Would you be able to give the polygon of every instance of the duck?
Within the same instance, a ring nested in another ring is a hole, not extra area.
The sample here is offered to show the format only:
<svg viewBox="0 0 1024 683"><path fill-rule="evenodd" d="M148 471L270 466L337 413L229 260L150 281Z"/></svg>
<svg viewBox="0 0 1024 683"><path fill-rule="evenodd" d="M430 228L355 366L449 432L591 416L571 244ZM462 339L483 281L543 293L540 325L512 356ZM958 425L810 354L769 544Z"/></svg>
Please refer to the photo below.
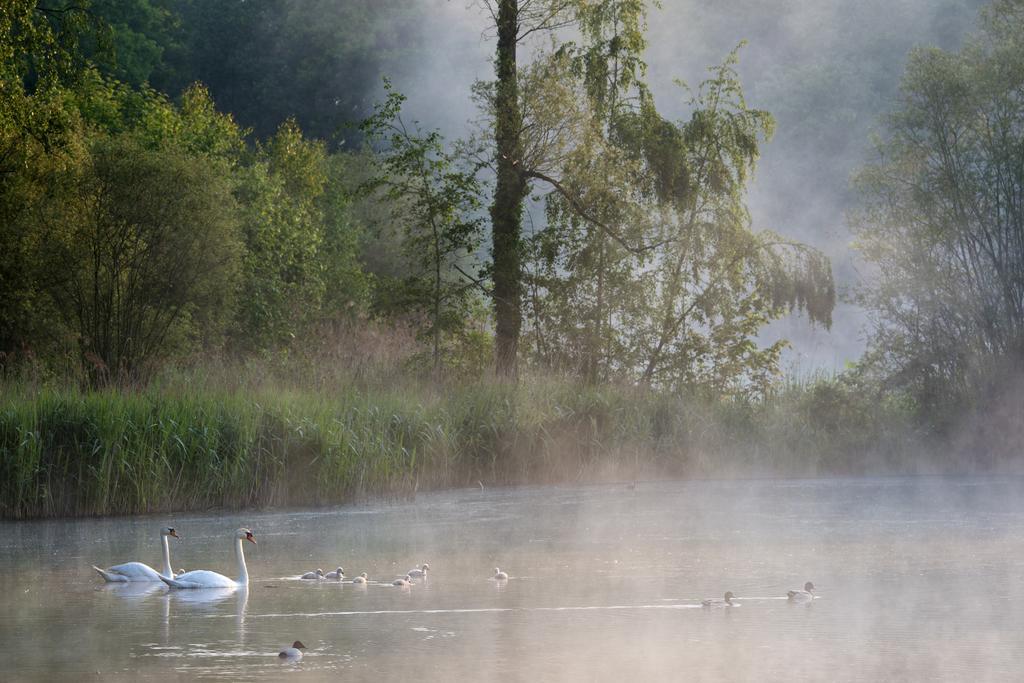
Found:
<svg viewBox="0 0 1024 683"><path fill-rule="evenodd" d="M815 588L812 582L809 581L805 583L803 590L791 590L787 592L787 600L794 602L806 602L814 599L814 592Z"/></svg>
<svg viewBox="0 0 1024 683"><path fill-rule="evenodd" d="M239 528L232 535L239 575L237 579L232 579L219 573L207 570L193 570L176 577L165 577L161 576L161 580L171 588L180 589L229 588L243 588L248 586L248 574L244 556L243 541L248 541L256 545L255 538L251 530L244 528Z"/></svg>
<svg viewBox="0 0 1024 683"><path fill-rule="evenodd" d="M506 572L502 571L496 567L494 571L495 571L493 578L494 580L501 581L508 580L508 576Z"/></svg>
<svg viewBox="0 0 1024 683"><path fill-rule="evenodd" d="M731 607L735 605L732 601L734 595L731 591L727 591L724 595L724 600L714 599L705 599L701 601L702 606L706 608L717 607Z"/></svg>
<svg viewBox="0 0 1024 683"><path fill-rule="evenodd" d="M355 577L352 581L352 583L357 584L366 584L368 580L368 576L366 572L362 572L361 574Z"/></svg>
<svg viewBox="0 0 1024 683"><path fill-rule="evenodd" d="M319 568L314 571L304 573L300 577L301 579L310 580L315 580L324 579L325 575L322 569Z"/></svg>
<svg viewBox="0 0 1024 683"><path fill-rule="evenodd" d="M408 574L404 576L406 577L396 579L392 583L393 586L400 587L407 587L411 585L411 578Z"/></svg>
<svg viewBox="0 0 1024 683"><path fill-rule="evenodd" d="M304 650L306 646L297 640L293 642L291 647L286 648L280 652L279 651L278 657L282 659L294 660L298 660L303 657L302 648Z"/></svg>
<svg viewBox="0 0 1024 683"><path fill-rule="evenodd" d="M130 562L103 569L93 565L93 569L107 582L113 583L130 582L160 582L162 577L170 577L174 576L170 560L169 537L180 538L174 527L165 527L160 530L160 536L163 552L163 571L159 572L144 563L138 562Z"/></svg>
<svg viewBox="0 0 1024 683"><path fill-rule="evenodd" d="M417 568L412 569L408 573L409 576L413 578L426 578L429 568L429 564L423 563Z"/></svg>
<svg viewBox="0 0 1024 683"><path fill-rule="evenodd" d="M344 579L344 573L343 568L339 566L333 571L326 573L323 577L327 579L340 580Z"/></svg>

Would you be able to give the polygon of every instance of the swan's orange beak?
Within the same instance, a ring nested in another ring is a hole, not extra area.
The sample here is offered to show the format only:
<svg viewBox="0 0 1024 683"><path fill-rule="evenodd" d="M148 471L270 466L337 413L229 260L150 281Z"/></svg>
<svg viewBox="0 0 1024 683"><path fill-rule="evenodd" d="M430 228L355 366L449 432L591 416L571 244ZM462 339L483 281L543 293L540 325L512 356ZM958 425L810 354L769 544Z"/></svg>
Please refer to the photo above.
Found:
<svg viewBox="0 0 1024 683"><path fill-rule="evenodd" d="M256 541L254 537L251 533L246 534L246 539L256 545Z"/></svg>

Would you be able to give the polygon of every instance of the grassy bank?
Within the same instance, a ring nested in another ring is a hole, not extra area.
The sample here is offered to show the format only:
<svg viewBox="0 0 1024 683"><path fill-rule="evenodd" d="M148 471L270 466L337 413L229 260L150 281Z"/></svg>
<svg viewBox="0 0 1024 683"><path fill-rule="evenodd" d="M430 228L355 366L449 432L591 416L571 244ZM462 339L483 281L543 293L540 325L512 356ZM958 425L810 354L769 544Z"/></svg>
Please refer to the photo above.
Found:
<svg viewBox="0 0 1024 683"><path fill-rule="evenodd" d="M338 503L379 496L407 497L420 490L460 486L578 481L622 481L660 477L845 474L906 470L914 436L900 407L853 399L840 382L822 380L810 385L791 385L764 402L706 401L616 386L588 387L564 380L529 379L516 386L477 383L437 384L412 382L320 384L316 389L300 389L287 382L222 382L198 372L154 383L144 389L90 392L24 383L4 385L0 406L0 516L7 518L136 513L171 510Z"/></svg>

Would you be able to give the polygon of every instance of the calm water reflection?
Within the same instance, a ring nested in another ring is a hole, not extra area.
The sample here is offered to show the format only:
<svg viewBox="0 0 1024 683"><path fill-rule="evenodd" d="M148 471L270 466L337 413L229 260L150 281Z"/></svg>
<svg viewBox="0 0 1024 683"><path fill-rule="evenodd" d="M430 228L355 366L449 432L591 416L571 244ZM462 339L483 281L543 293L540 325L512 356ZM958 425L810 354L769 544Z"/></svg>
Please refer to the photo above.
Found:
<svg viewBox="0 0 1024 683"><path fill-rule="evenodd" d="M641 484L635 492L624 487L549 488L455 492L421 497L416 503L280 513L191 515L0 524L0 679L105 678L264 679L284 676L355 680L843 680L1014 680L1024 669L1024 481L1017 479L924 479L705 482ZM105 585L89 567L133 560L159 564L158 528L173 524L184 538L172 544L172 565L236 575L230 533L239 526L251 526L260 544L245 548L252 583L247 591L171 591L147 584ZM341 564L350 578L366 570L371 584L298 581L298 573ZM403 591L389 581L424 561L432 566L429 579ZM820 600L798 607L779 597L808 580L817 584ZM697 606L701 597L719 597L727 589L738 595L739 608L707 610ZM309 647L301 663L281 663L274 654L298 638ZM512 577L504 586L490 579L496 565Z"/></svg>

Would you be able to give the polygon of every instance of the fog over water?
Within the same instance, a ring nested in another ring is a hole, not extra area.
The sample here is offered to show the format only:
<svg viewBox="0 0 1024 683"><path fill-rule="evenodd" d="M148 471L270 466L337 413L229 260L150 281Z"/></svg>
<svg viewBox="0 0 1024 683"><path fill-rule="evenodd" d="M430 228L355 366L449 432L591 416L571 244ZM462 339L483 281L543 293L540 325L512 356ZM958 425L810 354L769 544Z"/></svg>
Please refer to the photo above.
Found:
<svg viewBox="0 0 1024 683"><path fill-rule="evenodd" d="M685 116L685 94L673 83L676 78L695 86L706 74L706 67L720 63L740 41L748 41L740 56L739 70L749 105L772 111L779 123L774 139L762 147L762 158L749 189L749 205L756 229L770 229L822 248L831 258L841 295L857 282L861 271L852 252L846 214L855 201L849 177L871 154L870 136L878 130L880 117L893 107L908 50L920 44L955 49L975 26L983 0L874 0L852 3L835 0L730 0L712 3L689 0L664 0L662 8L649 11L648 81L661 111L671 118ZM437 48L423 64L395 78L397 88L410 96L409 111L427 127L439 127L450 139L466 134L466 121L476 116L469 99L470 86L476 79L492 79L493 38L486 13L469 0L423 0L434 4L434 24L425 27ZM773 323L759 336L763 345L784 337L794 343L784 362L797 371L842 369L845 363L858 359L864 348L865 313L851 303L839 302L831 331L810 327L803 316L795 315ZM544 218L536 206L531 215L536 223Z"/></svg>
<svg viewBox="0 0 1024 683"><path fill-rule="evenodd" d="M414 504L380 504L312 511L205 514L0 524L0 657L11 680L55 680L68 678L274 680L296 673L304 680L533 681L679 680L742 681L1013 680L1024 670L1024 582L1024 482L1019 478L924 478L642 483L636 488L609 486L466 490L421 496ZM173 566L235 573L229 536L239 525L251 527L259 544L245 547L251 583L247 591L169 591L161 585L105 585L90 567L134 559L158 563L157 529L172 523L183 537L172 545ZM367 571L370 585L297 579L300 572L341 564L350 578ZM392 587L391 580L424 561L430 563L428 578L406 589ZM308 647L301 663L280 662L276 652L298 638ZM819 597L808 604L792 604L784 596L810 579ZM720 598L727 589L737 596L738 607L703 609L701 598ZM511 576L501 584L490 579L497 564Z"/></svg>

